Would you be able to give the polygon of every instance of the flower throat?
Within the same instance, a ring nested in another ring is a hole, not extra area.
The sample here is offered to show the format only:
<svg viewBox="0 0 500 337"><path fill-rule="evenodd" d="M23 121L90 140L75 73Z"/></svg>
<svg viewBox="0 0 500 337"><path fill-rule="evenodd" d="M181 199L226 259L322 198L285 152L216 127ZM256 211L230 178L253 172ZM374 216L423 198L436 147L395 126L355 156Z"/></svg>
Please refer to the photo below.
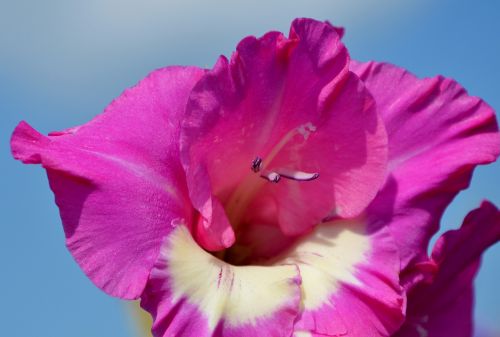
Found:
<svg viewBox="0 0 500 337"><path fill-rule="evenodd" d="M235 233L236 241L233 246L217 254L218 257L234 264L239 264L251 257L252 253L250 248L241 244L239 239L244 231L246 226L251 226L251 224L244 223L243 219L251 202L256 197L258 192L266 182L278 183L284 179L297 182L305 182L314 180L319 177L319 173L315 172L306 172L285 168L277 168L269 169L271 162L286 144L294 137L298 135L303 137L306 141L310 133L316 130L315 126L311 123L307 123L296 128L288 132L273 148L265 159L257 155L250 163L250 170L255 174L249 174L237 187L230 197L225 205L226 213Z"/></svg>

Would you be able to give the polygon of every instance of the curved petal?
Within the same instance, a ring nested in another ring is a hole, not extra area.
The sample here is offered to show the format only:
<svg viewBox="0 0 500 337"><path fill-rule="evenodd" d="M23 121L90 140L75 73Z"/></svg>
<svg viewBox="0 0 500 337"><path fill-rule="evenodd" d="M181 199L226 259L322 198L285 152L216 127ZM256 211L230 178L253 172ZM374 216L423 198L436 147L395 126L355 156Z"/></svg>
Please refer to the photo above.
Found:
<svg viewBox="0 0 500 337"><path fill-rule="evenodd" d="M269 337L289 337L293 331L293 323L299 311L300 295L300 278L296 266L291 265L271 266L232 266L214 257L202 249L194 240L186 227L178 226L167 238L163 244L160 256L151 273L150 279L141 300L141 306L153 315L154 321L152 332L155 337L175 336L180 337L252 337L256 336Z"/></svg>
<svg viewBox="0 0 500 337"><path fill-rule="evenodd" d="M490 202L483 202L480 208L469 213L460 229L446 232L436 243L432 253L432 263L438 268L434 279L427 283L421 283L412 289L408 297L408 319L395 337L437 337L444 336L469 337L473 336L473 282L480 263L480 256L488 247L500 240L500 212Z"/></svg>
<svg viewBox="0 0 500 337"><path fill-rule="evenodd" d="M500 152L500 141L494 111L479 98L469 96L461 86L452 80L441 77L419 79L405 70L392 65L372 62L366 63L351 62L351 69L358 74L376 100L378 108L387 130L389 141L389 179L369 208L368 214L371 218L385 221L390 224L391 231L401 251L404 282L409 287L414 276L406 274L406 266L426 259L429 239L438 229L439 221L444 210L458 192L468 186L475 165L493 162Z"/></svg>
<svg viewBox="0 0 500 337"><path fill-rule="evenodd" d="M404 318L404 298L399 282L399 257L397 248L387 228L379 224L368 224L360 218L350 221L335 221L319 225L309 236L303 238L289 251L285 253L286 258L277 263L295 263L298 267L302 278L303 310L295 325L295 330L305 336L343 336L364 337L389 336L400 327Z"/></svg>
<svg viewBox="0 0 500 337"><path fill-rule="evenodd" d="M69 250L84 271L95 284L111 295L126 298L136 298L141 294L150 271L158 255L163 237L172 229L171 220L178 217L190 218L192 211L186 189L184 173L180 164L178 147L179 125L190 90L203 73L202 69L174 67L155 71L133 88L126 91L106 108L105 112L85 125L44 136L22 121L12 135L11 145L14 157L26 163L42 164L47 170L49 181L59 207Z"/></svg>
<svg viewBox="0 0 500 337"><path fill-rule="evenodd" d="M271 196L278 205L275 222L289 235L302 233L333 213L342 216L351 217L359 214L373 198L385 176L386 154L386 133L375 110L373 101L356 76L348 71L349 62L347 52L340 40L339 32L329 24L307 19L300 19L293 22L288 38L277 32L270 32L261 38L249 37L242 40L229 61L222 57L194 88L187 106L187 117L183 124L181 143L182 161L187 173L187 179L191 197L195 206L207 219L211 215L203 213L203 205L210 203L206 198L211 194L224 206L229 219L217 219L222 222L236 226L245 221L246 211L259 212L251 203L256 198ZM277 184L269 183L249 168L256 157L263 157L262 172L297 172L319 173L319 178L313 181L303 182L283 179ZM202 166L206 174L199 174ZM312 205L308 200L316 200Z"/></svg>

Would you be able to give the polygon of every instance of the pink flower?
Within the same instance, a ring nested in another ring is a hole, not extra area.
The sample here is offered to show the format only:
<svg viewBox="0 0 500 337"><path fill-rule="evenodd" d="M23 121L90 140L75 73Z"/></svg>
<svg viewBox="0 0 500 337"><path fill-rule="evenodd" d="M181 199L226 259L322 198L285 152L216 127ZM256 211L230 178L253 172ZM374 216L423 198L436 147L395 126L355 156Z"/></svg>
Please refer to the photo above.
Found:
<svg viewBox="0 0 500 337"><path fill-rule="evenodd" d="M459 318L465 326L453 336L470 336L472 280L481 251L500 239L499 212L488 202L470 214L461 230L443 235L430 258L426 254L430 237L436 232L441 214L456 194L468 185L474 166L494 161L500 152L500 140L493 110L479 98L471 97L456 82L440 77L421 80L394 65L352 62L341 40L342 30L314 20L294 20L288 37L273 31L260 38L243 38L229 61L222 56L211 71L192 67L169 67L156 71L127 91L89 124L43 136L22 121L14 132L11 145L14 157L26 163L43 164L59 207L69 249L88 277L108 294L126 299L141 298L141 306L154 316L154 336L359 336L437 336Z"/></svg>

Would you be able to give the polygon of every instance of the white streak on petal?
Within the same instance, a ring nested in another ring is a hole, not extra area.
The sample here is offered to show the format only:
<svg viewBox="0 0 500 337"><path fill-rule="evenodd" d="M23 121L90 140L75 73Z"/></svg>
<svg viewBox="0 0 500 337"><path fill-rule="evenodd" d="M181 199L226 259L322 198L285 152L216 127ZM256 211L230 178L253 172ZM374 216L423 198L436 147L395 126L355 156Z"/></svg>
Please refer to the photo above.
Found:
<svg viewBox="0 0 500 337"><path fill-rule="evenodd" d="M168 237L168 242L162 249L161 255L168 261L169 285L173 293L173 301L176 302L184 298L192 304L196 305L207 318L210 329L214 329L220 320L224 319L226 324L233 326L244 324L255 324L257 319L271 315L292 300L298 293L299 276L296 266L290 265L268 266L236 266L230 265L220 260L201 249L192 238L190 233L184 226L180 226Z"/></svg>
<svg viewBox="0 0 500 337"><path fill-rule="evenodd" d="M318 308L327 301L329 297L338 290L340 283L356 285L362 285L355 275L355 266L365 260L365 255L370 249L369 237L364 234L365 225L360 222L348 221L335 221L319 225L311 234L302 239L276 263L293 263L299 266L302 279L303 305L306 310L313 310Z"/></svg>
<svg viewBox="0 0 500 337"><path fill-rule="evenodd" d="M295 331L293 337L312 337L312 334L310 332L306 331Z"/></svg>

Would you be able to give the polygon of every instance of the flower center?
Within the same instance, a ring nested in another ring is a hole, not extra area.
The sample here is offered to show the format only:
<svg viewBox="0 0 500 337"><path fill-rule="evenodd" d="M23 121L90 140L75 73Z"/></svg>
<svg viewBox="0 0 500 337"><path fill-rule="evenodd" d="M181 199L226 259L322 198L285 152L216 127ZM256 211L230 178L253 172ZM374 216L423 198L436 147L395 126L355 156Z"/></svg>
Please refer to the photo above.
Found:
<svg viewBox="0 0 500 337"><path fill-rule="evenodd" d="M311 132L316 131L316 127L309 122L289 131L272 149L265 159L258 156L251 162L251 170L255 173L260 173L260 177L271 182L277 183L282 177L298 181L309 181L318 178L319 174L297 171L286 168L270 170L267 169L278 154L295 136L300 135L307 140ZM256 175L251 174L246 176L244 180L239 184L228 200L225 206L227 216L236 233L246 210L249 204L253 199L257 193L263 186L265 182L256 178Z"/></svg>
<svg viewBox="0 0 500 337"><path fill-rule="evenodd" d="M315 180L319 177L319 173L315 172L306 172L286 167L273 167L273 160L288 143L296 136L302 136L306 141L312 131L313 133L316 129L312 123L307 123L296 128L290 131L274 146L266 157L257 156L250 161L249 169L253 173L247 174L227 200L225 207L226 213L236 235L236 241L233 246L218 254L219 257L234 264L239 264L252 255L252 249L245 244L241 242L240 238L248 228L254 225L245 223L245 218L249 207L256 197L267 197L265 196L258 196L259 191L268 183L278 184L284 179L298 183ZM274 222L275 230L279 232L279 224Z"/></svg>

